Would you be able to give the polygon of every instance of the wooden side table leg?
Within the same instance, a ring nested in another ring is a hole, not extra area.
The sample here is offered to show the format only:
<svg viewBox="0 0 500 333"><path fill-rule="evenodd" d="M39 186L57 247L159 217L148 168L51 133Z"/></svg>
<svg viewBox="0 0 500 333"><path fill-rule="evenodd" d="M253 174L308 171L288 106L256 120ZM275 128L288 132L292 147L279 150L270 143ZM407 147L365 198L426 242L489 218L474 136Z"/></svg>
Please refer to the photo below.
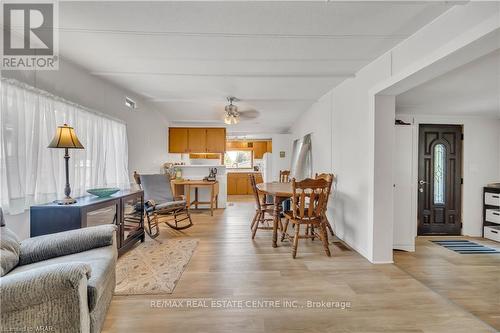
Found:
<svg viewBox="0 0 500 333"><path fill-rule="evenodd" d="M191 205L190 196L190 187L189 185L185 185L184 190L185 188L186 195L187 209L189 210Z"/></svg>
<svg viewBox="0 0 500 333"><path fill-rule="evenodd" d="M210 197L210 213L212 217L213 215L213 211L214 195L214 187L212 184L211 188Z"/></svg>
<svg viewBox="0 0 500 333"><path fill-rule="evenodd" d="M198 200L199 202L198 193L198 187L195 187L195 209L198 209Z"/></svg>

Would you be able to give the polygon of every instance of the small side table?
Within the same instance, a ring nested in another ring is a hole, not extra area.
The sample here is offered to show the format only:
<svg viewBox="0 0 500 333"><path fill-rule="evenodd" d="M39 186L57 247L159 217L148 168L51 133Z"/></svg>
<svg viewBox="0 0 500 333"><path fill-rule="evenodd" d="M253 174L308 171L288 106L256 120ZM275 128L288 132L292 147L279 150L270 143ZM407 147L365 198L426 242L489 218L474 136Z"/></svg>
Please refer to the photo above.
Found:
<svg viewBox="0 0 500 333"><path fill-rule="evenodd" d="M173 180L174 195L178 196L184 194L186 198L188 209L194 205L195 209L198 209L198 205L202 204L206 204L210 205L210 213L212 217L213 215L214 205L217 210L218 206L219 182L217 181L191 180ZM210 201L199 201L199 189L204 187L210 188ZM195 197L193 201L191 201L191 188L194 188Z"/></svg>

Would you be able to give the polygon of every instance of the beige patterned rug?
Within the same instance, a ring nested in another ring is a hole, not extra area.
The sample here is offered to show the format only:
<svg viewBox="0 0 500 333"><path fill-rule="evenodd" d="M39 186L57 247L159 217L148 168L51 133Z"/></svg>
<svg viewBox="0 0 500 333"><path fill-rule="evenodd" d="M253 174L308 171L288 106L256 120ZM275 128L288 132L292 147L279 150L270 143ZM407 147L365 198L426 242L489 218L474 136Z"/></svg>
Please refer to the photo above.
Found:
<svg viewBox="0 0 500 333"><path fill-rule="evenodd" d="M171 294L175 287L196 248L198 243L198 239L183 239L153 240L146 237L146 241L133 248L118 259L116 271L117 277L117 282L115 291L115 295L165 294Z"/></svg>

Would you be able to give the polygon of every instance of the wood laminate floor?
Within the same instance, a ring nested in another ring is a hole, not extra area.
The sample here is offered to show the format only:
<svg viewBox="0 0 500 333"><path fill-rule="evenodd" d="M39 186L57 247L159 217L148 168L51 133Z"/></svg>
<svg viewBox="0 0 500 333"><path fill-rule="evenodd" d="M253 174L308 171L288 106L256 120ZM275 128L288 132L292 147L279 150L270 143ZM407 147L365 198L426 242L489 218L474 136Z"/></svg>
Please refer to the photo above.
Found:
<svg viewBox="0 0 500 333"><path fill-rule="evenodd" d="M374 265L337 241L331 245L332 257L326 257L320 241L300 240L297 260L291 258L291 245L286 241L277 248L271 248L271 231L259 230L255 240L251 239L249 226L253 213L253 205L249 202L235 202L223 210L217 210L211 218L206 211L193 214L195 226L180 233L162 226L160 238L191 237L200 239L199 245L172 295L136 296L114 296L105 321L103 332L339 332L413 332L495 332L493 328L459 306L431 289L394 264ZM188 304L186 300L196 300L200 302Z"/></svg>
<svg viewBox="0 0 500 333"><path fill-rule="evenodd" d="M451 239L467 239L492 248L500 249L500 244L491 240L463 237L444 237L436 236L432 237L417 237L416 250L414 253L394 251L394 260L396 265L433 290L481 319L500 332L500 254L459 254L436 244L432 243L431 240Z"/></svg>

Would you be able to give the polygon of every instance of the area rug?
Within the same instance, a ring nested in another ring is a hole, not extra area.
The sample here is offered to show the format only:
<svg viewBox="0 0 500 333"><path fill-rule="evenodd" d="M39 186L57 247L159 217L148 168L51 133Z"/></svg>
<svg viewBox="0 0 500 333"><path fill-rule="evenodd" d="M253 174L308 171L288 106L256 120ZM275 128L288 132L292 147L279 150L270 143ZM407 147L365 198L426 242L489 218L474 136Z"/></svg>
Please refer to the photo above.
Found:
<svg viewBox="0 0 500 333"><path fill-rule="evenodd" d="M475 243L468 240L441 240L437 241L431 241L448 249L456 252L462 254L496 254L500 253L498 250Z"/></svg>
<svg viewBox="0 0 500 333"><path fill-rule="evenodd" d="M126 253L118 259L116 271L117 277L117 282L115 290L115 295L133 295L156 294L171 294L174 289L196 248L198 243L198 239L182 239L154 240L148 239Z"/></svg>

